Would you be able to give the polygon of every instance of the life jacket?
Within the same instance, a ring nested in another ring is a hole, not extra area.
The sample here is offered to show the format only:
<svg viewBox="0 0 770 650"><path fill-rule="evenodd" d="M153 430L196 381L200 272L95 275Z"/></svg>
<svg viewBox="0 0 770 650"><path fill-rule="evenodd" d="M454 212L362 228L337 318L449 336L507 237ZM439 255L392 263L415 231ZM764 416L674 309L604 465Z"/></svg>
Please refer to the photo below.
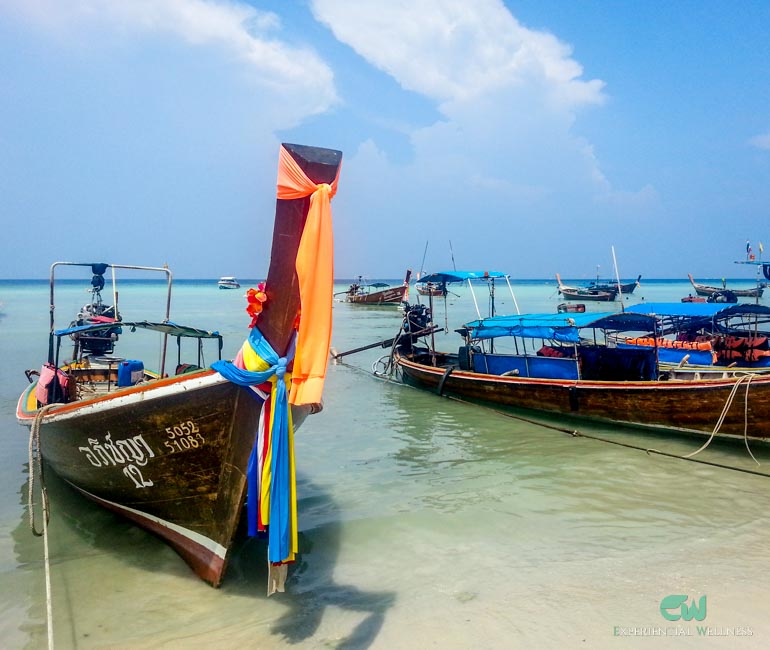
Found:
<svg viewBox="0 0 770 650"><path fill-rule="evenodd" d="M70 377L61 369L56 367L50 363L45 363L41 369L36 388L35 393L37 401L41 406L52 403L69 401L69 397L70 393L69 388Z"/></svg>
<svg viewBox="0 0 770 650"><path fill-rule="evenodd" d="M693 341L673 340L662 338L658 338L657 343L658 347L663 348L667 348L688 350L712 351L712 346L710 341ZM626 338L626 343L630 345L645 346L655 346L656 339L649 337L640 337L638 338Z"/></svg>

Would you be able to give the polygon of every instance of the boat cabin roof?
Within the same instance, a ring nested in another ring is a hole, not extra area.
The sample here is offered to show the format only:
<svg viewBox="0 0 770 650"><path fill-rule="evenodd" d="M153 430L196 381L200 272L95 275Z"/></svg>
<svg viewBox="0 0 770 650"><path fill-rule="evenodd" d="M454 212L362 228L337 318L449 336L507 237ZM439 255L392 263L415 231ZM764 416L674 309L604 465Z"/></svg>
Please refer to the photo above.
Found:
<svg viewBox="0 0 770 650"><path fill-rule="evenodd" d="M770 307L751 303L740 303L727 306L717 303L642 303L628 307L627 311L655 316L662 324L689 330L704 328L720 329L731 323L735 324L747 319L756 324L762 323L766 324L770 323Z"/></svg>
<svg viewBox="0 0 770 650"><path fill-rule="evenodd" d="M57 330L53 333L58 337L62 337L75 333L82 333L92 331L116 330L124 328L127 328L133 331L138 328L147 330L160 332L166 334L179 337L202 338L222 338L218 331L208 331L186 326L179 325L170 321L166 322L130 321L132 322L120 321L115 321L106 323L97 323L79 326L69 327L65 329Z"/></svg>
<svg viewBox="0 0 770 650"><path fill-rule="evenodd" d="M657 320L655 316L626 312L595 312L591 313L528 314L504 316L500 315L469 322L465 326L475 339L482 339L509 336L550 339L570 343L579 343L578 329L593 328L616 331L649 331L655 328Z"/></svg>
<svg viewBox="0 0 770 650"><path fill-rule="evenodd" d="M426 275L420 278L420 283L425 283L429 282L436 283L461 283L467 280L480 280L504 278L509 277L505 273L490 271L444 271L442 272L437 272Z"/></svg>

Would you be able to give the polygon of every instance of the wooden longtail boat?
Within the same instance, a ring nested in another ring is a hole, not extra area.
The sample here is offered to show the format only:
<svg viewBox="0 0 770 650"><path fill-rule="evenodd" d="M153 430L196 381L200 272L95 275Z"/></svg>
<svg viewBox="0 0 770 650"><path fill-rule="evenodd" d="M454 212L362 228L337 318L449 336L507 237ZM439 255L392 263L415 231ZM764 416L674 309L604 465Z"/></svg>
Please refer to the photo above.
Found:
<svg viewBox="0 0 770 650"><path fill-rule="evenodd" d="M424 296L442 297L447 294L446 284L421 281L415 284L415 289L419 295Z"/></svg>
<svg viewBox="0 0 770 650"><path fill-rule="evenodd" d="M656 331L656 316L635 313L538 314L492 317L471 322L459 330L465 339L456 353L440 352L421 345L410 335L430 325L407 314L393 355L392 366L404 382L413 386L466 401L523 409L617 424L706 435L716 432L721 436L758 439L770 439L770 375L737 369L722 369L718 376L695 378L688 371L678 375L676 368L665 370L659 367L655 348L629 350L611 346L607 333L625 331ZM500 336L518 338L518 353L500 353ZM606 336L604 344L587 343L597 334ZM587 330L592 333L590 337L580 335Z"/></svg>
<svg viewBox="0 0 770 650"><path fill-rule="evenodd" d="M730 292L737 297L762 297L764 289L763 285L747 289L727 289L726 286L720 287L706 285L695 282L692 275L688 273L688 277L697 295L708 297L716 293Z"/></svg>
<svg viewBox="0 0 770 650"><path fill-rule="evenodd" d="M228 555L247 495L247 471L254 448L272 444L274 462L292 463L290 435L261 427L262 409L266 399L277 421L291 403L296 420L318 408L293 392L303 387L307 361L297 353L290 399L281 399L286 368L291 371L295 338L302 341L306 326L330 330L333 283L331 267L331 229L328 199L335 188L342 154L338 151L288 144L281 146L278 195L270 265L259 309L252 308L252 334L259 332L273 354L262 354L267 369L258 385L238 385L213 369L203 367L200 341L209 337L222 345L218 333L177 326L169 320L171 273L164 267L169 291L164 319L159 322L123 321L101 316L96 321L57 330L54 324L54 267L51 271L51 320L48 365L20 397L17 409L18 422L32 427L33 441L49 467L79 492L159 536L180 554L199 577L218 587L227 566ZM158 372L146 370L140 361L114 357L111 353L117 338L141 329L161 332L162 352ZM194 365L178 362L175 369L166 370L166 344L169 336L198 342ZM290 502L289 487L275 480L268 485L276 501ZM60 361L60 343L75 338L75 354L65 362ZM96 278L108 269L124 268L116 264L93 265L95 287L105 284ZM314 220L307 230L328 238L322 247L305 232L305 223ZM329 347L324 350L309 349L322 359L321 383ZM281 184L287 169L294 171L295 185ZM271 555L274 547L273 534L277 527L269 526ZM319 258L303 255L309 250L322 251ZM323 213L311 209L310 194Z"/></svg>
<svg viewBox="0 0 770 650"><path fill-rule="evenodd" d="M556 275L558 286L558 293L562 295L564 299L569 300L609 302L614 301L618 292L616 287L611 289L600 289L588 287L575 287L564 285L562 282L559 274Z"/></svg>
<svg viewBox="0 0 770 650"><path fill-rule="evenodd" d="M601 281L599 280L588 282L588 288L603 291L614 291L622 293L624 295L633 293L635 289L639 285L641 278L641 273L635 281L625 282L618 282L610 280Z"/></svg>
<svg viewBox="0 0 770 650"><path fill-rule="evenodd" d="M346 301L355 304L380 305L397 305L405 301L408 294L409 284L411 276L411 270L407 270L405 279L401 286L395 287L391 287L385 283L376 283L368 284L364 282L362 276L359 276L358 281L350 285L349 289L345 293Z"/></svg>

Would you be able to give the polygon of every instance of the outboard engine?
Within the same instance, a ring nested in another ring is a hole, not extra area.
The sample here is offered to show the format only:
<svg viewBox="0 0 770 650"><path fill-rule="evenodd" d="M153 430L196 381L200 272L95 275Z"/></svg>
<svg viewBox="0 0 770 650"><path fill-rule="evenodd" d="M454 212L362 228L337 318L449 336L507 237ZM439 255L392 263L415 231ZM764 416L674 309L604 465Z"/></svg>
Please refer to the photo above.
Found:
<svg viewBox="0 0 770 650"><path fill-rule="evenodd" d="M101 323L110 323L120 320L115 306L107 305L103 303L101 292L105 285L104 273L109 266L105 264L92 264L93 276L91 282L92 299L90 303L83 306L71 326L80 326ZM71 336L76 337L82 351L96 355L112 354L120 329L108 328L74 334Z"/></svg>
<svg viewBox="0 0 770 650"><path fill-rule="evenodd" d="M407 302L404 307L404 318L397 346L399 353L403 355L412 355L415 351L415 343L420 337L425 335L429 329L431 324L431 312L427 305L419 304L409 305Z"/></svg>

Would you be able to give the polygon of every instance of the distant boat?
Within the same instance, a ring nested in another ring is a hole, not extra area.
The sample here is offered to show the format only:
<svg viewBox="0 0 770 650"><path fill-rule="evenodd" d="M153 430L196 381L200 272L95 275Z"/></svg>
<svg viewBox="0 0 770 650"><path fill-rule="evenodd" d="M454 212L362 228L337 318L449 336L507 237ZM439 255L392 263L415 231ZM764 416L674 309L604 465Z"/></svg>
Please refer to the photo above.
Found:
<svg viewBox="0 0 770 650"><path fill-rule="evenodd" d="M586 309L585 304L581 303L560 303L557 307L557 313L584 313Z"/></svg>
<svg viewBox="0 0 770 650"><path fill-rule="evenodd" d="M615 300L618 292L616 287L606 290L587 287L575 287L564 285L561 280L559 274L556 275L558 286L558 291L566 300L597 301L610 302Z"/></svg>
<svg viewBox="0 0 770 650"><path fill-rule="evenodd" d="M229 276L224 276L219 279L218 284L218 289L235 289L240 288L240 284L237 281L235 277Z"/></svg>
<svg viewBox="0 0 770 650"><path fill-rule="evenodd" d="M726 286L718 287L701 284L695 282L692 275L688 273L688 277L698 296L699 295L708 297L715 293L728 291L737 297L753 297L757 298L763 295L765 284L760 284L756 287L748 289L730 289L728 290Z"/></svg>
<svg viewBox="0 0 770 650"><path fill-rule="evenodd" d="M427 296L440 297L446 295L446 284L430 282L418 282L415 286L417 293L422 296Z"/></svg>
<svg viewBox="0 0 770 650"><path fill-rule="evenodd" d="M359 276L357 281L351 284L347 291L343 292L347 302L358 304L381 305L397 305L406 300L411 274L411 270L407 270L405 279L401 286L393 287L383 282L365 283L362 276Z"/></svg>
<svg viewBox="0 0 770 650"><path fill-rule="evenodd" d="M619 288L621 294L631 294L639 284L641 277L641 273L635 281L627 282L618 282L609 280L603 281L598 280L589 282L588 288L603 291L618 291Z"/></svg>

